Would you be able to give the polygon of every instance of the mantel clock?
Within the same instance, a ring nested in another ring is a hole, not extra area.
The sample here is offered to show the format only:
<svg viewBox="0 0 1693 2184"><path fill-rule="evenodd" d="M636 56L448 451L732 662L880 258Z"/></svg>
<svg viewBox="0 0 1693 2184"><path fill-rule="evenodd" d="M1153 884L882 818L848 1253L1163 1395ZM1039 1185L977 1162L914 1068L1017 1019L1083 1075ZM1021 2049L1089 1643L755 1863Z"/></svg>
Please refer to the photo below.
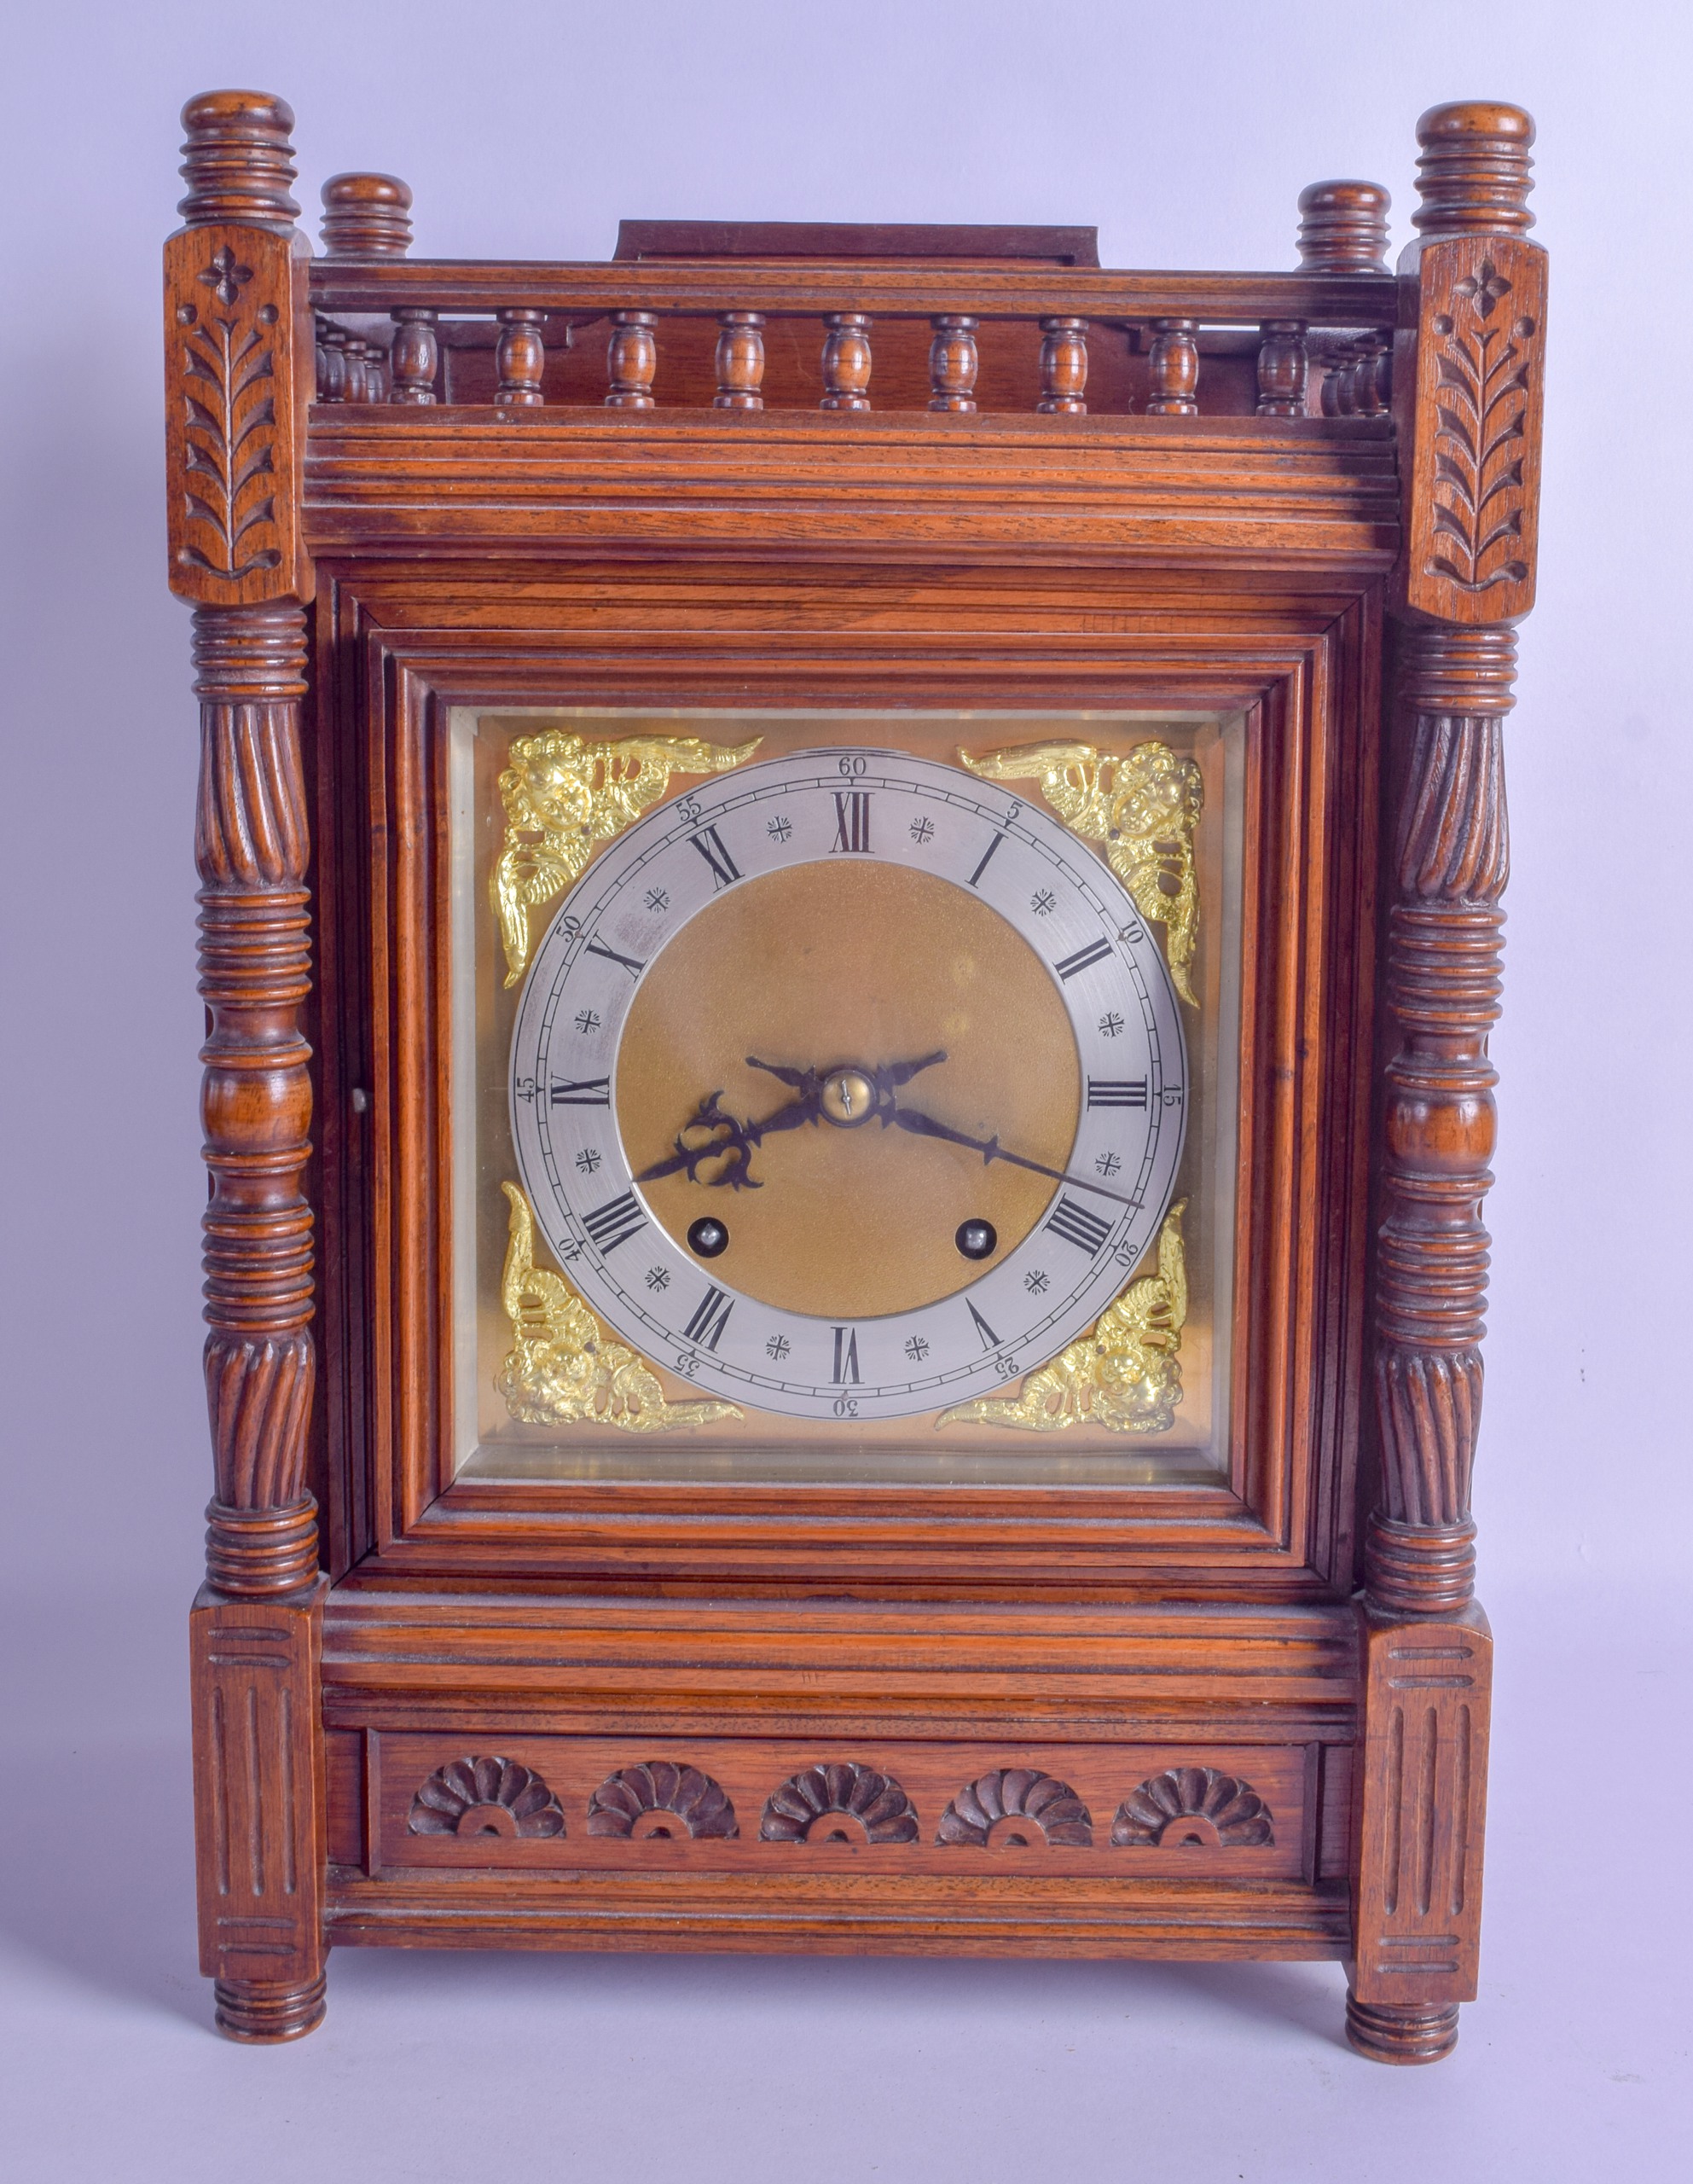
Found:
<svg viewBox="0 0 1693 2184"><path fill-rule="evenodd" d="M194 608L206 1083L206 1374L217 1477L193 1641L203 1954L226 2033L278 2041L318 2021L331 1943L1338 1958L1354 2044L1387 2062L1444 2055L1476 1979L1489 1665L1470 1523L1505 834L1500 733L1534 579L1545 268L1526 211L1532 124L1512 106L1457 103L1422 118L1417 238L1388 270L1386 192L1356 181L1305 191L1295 272L1151 274L1101 270L1092 229L627 223L605 264L435 262L410 255L409 191L376 173L328 182L320 255L296 231L287 107L227 91L188 104L183 225L165 248L171 582Z"/></svg>

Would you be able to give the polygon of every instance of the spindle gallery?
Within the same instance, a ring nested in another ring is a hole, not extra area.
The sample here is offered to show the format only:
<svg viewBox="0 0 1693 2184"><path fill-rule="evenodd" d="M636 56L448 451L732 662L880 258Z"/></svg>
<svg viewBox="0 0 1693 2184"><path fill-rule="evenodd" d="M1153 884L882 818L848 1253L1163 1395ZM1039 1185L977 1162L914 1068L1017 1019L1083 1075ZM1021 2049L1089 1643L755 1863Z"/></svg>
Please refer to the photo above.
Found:
<svg viewBox="0 0 1693 2184"><path fill-rule="evenodd" d="M165 246L170 583L188 605L200 707L206 1380L213 1458L205 1584L192 1612L202 1959L230 2037L284 2041L319 2022L332 1944L1336 1960L1354 2048L1406 2065L1445 2056L1476 1982L1491 1641L1472 1584L1505 834L1503 732L1534 578L1546 264L1527 211L1532 123L1511 105L1458 102L1423 114L1412 240L1390 268L1389 194L1365 180L1317 182L1289 210L1291 270L1172 273L1102 269L1093 228L626 221L607 261L513 264L417 256L432 213L394 176L344 172L324 185L321 251L297 227L291 111L274 96L220 90L187 106L183 224Z"/></svg>

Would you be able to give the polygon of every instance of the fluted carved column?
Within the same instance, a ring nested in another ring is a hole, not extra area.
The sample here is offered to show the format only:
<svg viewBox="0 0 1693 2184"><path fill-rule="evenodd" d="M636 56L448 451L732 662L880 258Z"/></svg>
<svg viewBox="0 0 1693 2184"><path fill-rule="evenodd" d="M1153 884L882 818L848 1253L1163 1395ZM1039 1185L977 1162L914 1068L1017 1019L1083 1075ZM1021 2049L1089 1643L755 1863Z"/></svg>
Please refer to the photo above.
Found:
<svg viewBox="0 0 1693 2184"><path fill-rule="evenodd" d="M269 2042L308 2032L323 2014L323 1773L318 1687L322 1597L316 1506L304 1481L314 1376L311 1211L302 1189L311 1111L310 1056L300 1016L310 985L308 827L299 736L312 568L303 550L299 485L314 364L303 241L293 233L292 115L281 100L236 90L208 94L186 107L184 226L165 246L171 588L191 603L201 752L194 850L200 880L200 989L208 1011L201 1111L211 1188L204 1214L206 1388L215 1478L206 1536L206 1580L191 1615L197 1855L202 1968L214 1978L217 2024L232 2038Z"/></svg>
<svg viewBox="0 0 1693 2184"><path fill-rule="evenodd" d="M1499 1013L1502 897L1510 869L1502 746L1502 718L1511 704L1516 647L1513 630L1420 624L1404 632L1400 685L1411 744L1393 869L1383 990L1397 1043L1385 1074L1383 1217L1378 1235L1376 1373L1382 1491L1366 1531L1365 1580L1371 1606L1389 1614L1440 1614L1465 1606L1473 1592L1474 1531L1469 1499L1482 1391L1481 1338L1489 1252L1481 1203L1490 1182L1496 1118L1487 1037Z"/></svg>
<svg viewBox="0 0 1693 2184"><path fill-rule="evenodd" d="M1499 1014L1502 909L1509 866L1502 724L1511 706L1518 622L1533 605L1545 253L1523 239L1533 125L1520 109L1476 102L1433 109L1420 120L1419 235L1399 265L1418 282L1417 319L1396 335L1392 387L1404 498L1402 551L1392 605L1400 623L1392 728L1400 788L1389 845L1387 934L1382 989L1387 1018L1373 1310L1379 1490L1364 1541L1365 1742L1360 1775L1349 2038L1374 2059L1409 2064L1437 2059L1456 2043L1458 2005L1476 1995L1492 1640L1473 1595L1476 1535L1470 1500L1483 1394L1481 1353L1489 1244L1482 1214L1496 1134L1489 1033Z"/></svg>
<svg viewBox="0 0 1693 2184"><path fill-rule="evenodd" d="M209 1011L201 1109L212 1189L204 1219L207 1335L205 1365L217 1487L208 1513L207 1577L223 1592L256 1598L299 1591L317 1571L315 1506L304 1484L305 1435L313 1386L311 1211L299 1188L308 1154L311 1091L299 1012L310 990L306 820L298 721L304 661L304 614L295 602L195 609L194 633L196 691L201 700L201 759L195 840L200 889L200 990Z"/></svg>

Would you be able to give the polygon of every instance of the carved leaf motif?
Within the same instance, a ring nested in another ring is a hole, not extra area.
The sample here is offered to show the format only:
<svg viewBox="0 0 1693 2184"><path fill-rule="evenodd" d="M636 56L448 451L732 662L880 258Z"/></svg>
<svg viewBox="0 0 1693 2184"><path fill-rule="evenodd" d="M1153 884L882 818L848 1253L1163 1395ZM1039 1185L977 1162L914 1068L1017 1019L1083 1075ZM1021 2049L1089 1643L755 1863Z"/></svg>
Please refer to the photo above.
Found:
<svg viewBox="0 0 1693 2184"><path fill-rule="evenodd" d="M520 1188L508 1182L502 1186L510 1205L507 1252L503 1273L502 1301L513 1327L513 1347L506 1357L496 1385L514 1419L539 1425L598 1425L630 1432L652 1433L743 1414L734 1405L715 1401L669 1402L653 1370L637 1353L606 1338L594 1315L564 1279L533 1263L533 1214Z"/></svg>
<svg viewBox="0 0 1693 2184"><path fill-rule="evenodd" d="M546 1781L535 1771L501 1757L465 1757L440 1768L422 1784L414 1798L409 1818L409 1831L419 1834L490 1835L515 1838L547 1838L565 1833L564 1813Z"/></svg>
<svg viewBox="0 0 1693 2184"><path fill-rule="evenodd" d="M1034 1432L1057 1432L1086 1422L1117 1432L1144 1434L1168 1431L1183 1396L1179 1354L1188 1303L1181 1223L1187 1200L1174 1204L1160 1231L1157 1274L1130 1282L1093 1327L1048 1365L1027 1377L1016 1397L983 1397L948 1409L936 1420L937 1428L964 1421Z"/></svg>
<svg viewBox="0 0 1693 2184"><path fill-rule="evenodd" d="M270 339L236 315L216 312L196 319L183 342L181 358L185 424L184 471L196 482L184 487L183 503L191 537L178 549L181 561L214 574L236 578L279 565L277 545L252 535L275 529L275 493L253 488L274 475L276 421L274 395L275 355ZM200 276L220 302L233 307L252 273L224 248Z"/></svg>
<svg viewBox="0 0 1693 2184"><path fill-rule="evenodd" d="M815 1843L867 1841L873 1844L914 1841L919 1829L916 1812L902 1786L891 1776L858 1763L833 1763L803 1769L784 1783L767 1801L760 1827L761 1839L772 1842Z"/></svg>
<svg viewBox="0 0 1693 2184"><path fill-rule="evenodd" d="M990 1771L960 1790L944 1811L935 1836L937 1845L958 1844L978 1847L1032 1846L1038 1841L1052 1845L1089 1847L1093 1839L1091 1817L1084 1803L1068 1785L1035 1768Z"/></svg>
<svg viewBox="0 0 1693 2184"><path fill-rule="evenodd" d="M1431 515L1435 540L1427 561L1427 574L1444 576L1464 591L1480 595L1499 584L1521 583L1529 573L1521 549L1526 497L1522 458L1531 365L1525 346L1536 329L1531 318L1521 317L1510 325L1487 323L1513 287L1486 258L1471 275L1453 283L1453 311L1434 321L1443 346L1435 358L1435 492Z"/></svg>
<svg viewBox="0 0 1693 2184"><path fill-rule="evenodd" d="M1186 1767L1168 1769L1145 1780L1124 1800L1115 1818L1111 1838L1114 1845L1224 1848L1270 1846L1274 1839L1271 1812L1248 1781L1209 1768Z"/></svg>

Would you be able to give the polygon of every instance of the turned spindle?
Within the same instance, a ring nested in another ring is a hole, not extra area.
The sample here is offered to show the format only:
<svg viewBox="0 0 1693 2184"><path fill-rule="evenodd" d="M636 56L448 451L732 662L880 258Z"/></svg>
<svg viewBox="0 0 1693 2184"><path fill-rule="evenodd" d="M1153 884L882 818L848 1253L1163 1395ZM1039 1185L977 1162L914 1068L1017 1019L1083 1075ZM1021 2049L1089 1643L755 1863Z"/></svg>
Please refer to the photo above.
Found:
<svg viewBox="0 0 1693 2184"><path fill-rule="evenodd" d="M1199 412L1196 398L1199 373L1199 356L1197 341L1197 322L1189 318L1167 318L1151 321L1154 337L1149 353L1151 394L1146 406L1148 415L1195 415Z"/></svg>
<svg viewBox="0 0 1693 2184"><path fill-rule="evenodd" d="M657 368L656 314L633 311L613 313L607 361L609 390L605 398L605 406L645 410L657 406L652 390Z"/></svg>
<svg viewBox="0 0 1693 2184"><path fill-rule="evenodd" d="M379 173L349 172L333 175L322 186L323 214L320 229L326 258L403 256L410 247L412 232L409 212L413 200L411 189L397 177Z"/></svg>
<svg viewBox="0 0 1693 2184"><path fill-rule="evenodd" d="M867 411L873 406L867 392L872 375L871 317L867 314L849 312L827 315L824 322L828 330L822 353L822 373L825 392L819 406L825 410Z"/></svg>
<svg viewBox="0 0 1693 2184"><path fill-rule="evenodd" d="M1258 360L1256 415L1298 418L1306 415L1308 368L1304 322L1293 320L1264 321Z"/></svg>
<svg viewBox="0 0 1693 2184"><path fill-rule="evenodd" d="M950 315L933 317L934 337L930 353L931 398L927 406L931 412L972 413L977 407L973 397L978 361L975 334L978 321L971 317Z"/></svg>
<svg viewBox="0 0 1693 2184"><path fill-rule="evenodd" d="M1041 355L1041 396L1035 407L1040 414L1086 415L1085 392L1088 367L1087 338L1088 322L1083 318L1052 317L1040 321L1043 336Z"/></svg>
<svg viewBox="0 0 1693 2184"><path fill-rule="evenodd" d="M720 333L716 351L716 389L712 406L729 410L760 410L764 406L761 389L765 364L762 330L766 322L762 314L747 311L733 311L719 315Z"/></svg>
<svg viewBox="0 0 1693 2184"><path fill-rule="evenodd" d="M391 390L388 399L394 404L434 404L439 356L436 311L418 307L404 307L392 313L396 328L391 355Z"/></svg>
<svg viewBox="0 0 1693 2184"><path fill-rule="evenodd" d="M496 352L499 379L496 398L497 407L538 407L545 403L542 383L545 363L545 348L542 331L547 316L542 310L529 308L502 309L496 314L502 328Z"/></svg>
<svg viewBox="0 0 1693 2184"><path fill-rule="evenodd" d="M317 399L329 404L345 401L346 386L345 330L332 323L320 322L317 337Z"/></svg>
<svg viewBox="0 0 1693 2184"><path fill-rule="evenodd" d="M1300 193L1297 247L1301 268L1314 272L1340 274L1387 273L1389 192L1379 184L1360 180L1338 179L1312 183Z"/></svg>
<svg viewBox="0 0 1693 2184"><path fill-rule="evenodd" d="M349 333L345 340L345 401L353 404L363 404L368 400L368 345L362 337Z"/></svg>

